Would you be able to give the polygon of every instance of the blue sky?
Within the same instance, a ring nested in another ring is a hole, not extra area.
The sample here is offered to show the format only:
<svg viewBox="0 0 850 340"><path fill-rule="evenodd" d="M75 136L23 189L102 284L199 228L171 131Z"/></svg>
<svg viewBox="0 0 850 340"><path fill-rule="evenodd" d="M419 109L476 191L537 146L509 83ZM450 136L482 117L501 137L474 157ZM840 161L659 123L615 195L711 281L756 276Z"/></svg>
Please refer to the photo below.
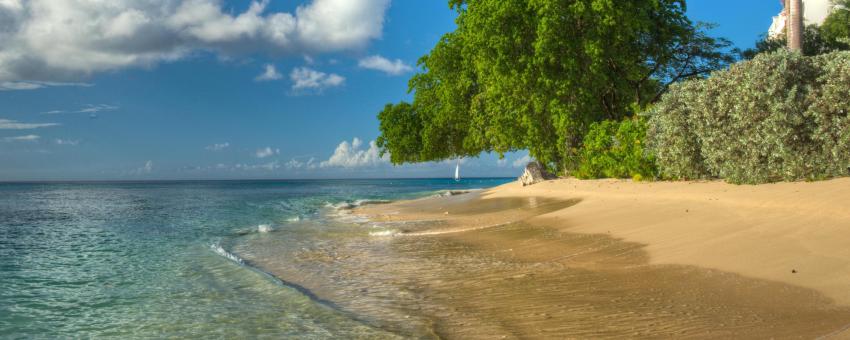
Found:
<svg viewBox="0 0 850 340"><path fill-rule="evenodd" d="M36 0L3 0L0 9L0 180L288 178L407 177L440 177L453 175L454 162L392 167L377 155L369 143L378 136L376 114L385 104L407 98L407 81L417 58L428 52L443 33L453 30L454 14L442 0L347 0L275 1L157 0L138 2L130 0L94 1ZM687 3L690 18L719 24L713 35L729 38L739 47L749 47L765 32L780 9L779 1L698 0ZM519 152L499 161L493 154L465 161L461 169L464 176L517 176L526 153Z"/></svg>

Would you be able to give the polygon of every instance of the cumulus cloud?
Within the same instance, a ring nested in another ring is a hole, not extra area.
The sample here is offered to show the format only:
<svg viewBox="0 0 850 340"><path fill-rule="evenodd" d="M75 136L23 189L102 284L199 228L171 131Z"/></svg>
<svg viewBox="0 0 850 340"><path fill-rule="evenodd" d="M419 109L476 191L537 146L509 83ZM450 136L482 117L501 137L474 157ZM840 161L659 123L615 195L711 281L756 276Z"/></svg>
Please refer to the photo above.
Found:
<svg viewBox="0 0 850 340"><path fill-rule="evenodd" d="M59 139L55 139L55 143L58 145L76 146L79 144L79 140L75 140Z"/></svg>
<svg viewBox="0 0 850 340"><path fill-rule="evenodd" d="M255 156L258 158L264 158L279 154L281 150L277 149L273 149L270 147L266 147L264 148L259 149L255 152Z"/></svg>
<svg viewBox="0 0 850 340"><path fill-rule="evenodd" d="M382 158L380 155L379 149L374 141L369 142L368 148L363 148L363 141L355 137L351 143L344 141L339 144L331 157L327 160L320 163L320 167L325 168L352 168L373 167L389 163L389 155L385 154Z"/></svg>
<svg viewBox="0 0 850 340"><path fill-rule="evenodd" d="M201 51L211 52L226 57L257 53L280 54L303 54L329 52L363 48L368 42L381 36L385 13L391 0L313 0L300 5L292 12L275 12L267 10L268 0L252 1L244 11L234 13L222 0L115 0L107 1L49 0L3 0L0 4L0 89L33 89L46 86L83 85L79 80L95 73L133 67L150 67L163 62L176 61Z"/></svg>
<svg viewBox="0 0 850 340"><path fill-rule="evenodd" d="M264 72L256 77L255 76L255 81L269 81L278 80L283 77L277 70L275 66L271 64L264 65Z"/></svg>
<svg viewBox="0 0 850 340"><path fill-rule="evenodd" d="M326 88L339 86L343 84L346 78L333 73L329 74L311 69L306 67L300 67L292 70L290 77L293 83L292 90L297 92L310 91L320 91Z"/></svg>
<svg viewBox="0 0 850 340"><path fill-rule="evenodd" d="M223 143L218 143L205 147L206 150L213 151L220 151L229 148L230 146L229 142L225 142Z"/></svg>
<svg viewBox="0 0 850 340"><path fill-rule="evenodd" d="M57 123L22 123L14 120L4 119L0 119L0 130L4 129L7 130L22 130L42 128L47 127L51 127L61 125Z"/></svg>
<svg viewBox="0 0 850 340"><path fill-rule="evenodd" d="M392 75L399 75L407 73L413 70L413 68L399 59L392 61L379 55L375 55L359 60L358 66L362 68L376 70Z"/></svg>
<svg viewBox="0 0 850 340"><path fill-rule="evenodd" d="M40 136L36 135L25 135L23 136L19 136L7 137L3 138L4 141L9 142L17 142L19 141L32 142L36 141L40 139Z"/></svg>

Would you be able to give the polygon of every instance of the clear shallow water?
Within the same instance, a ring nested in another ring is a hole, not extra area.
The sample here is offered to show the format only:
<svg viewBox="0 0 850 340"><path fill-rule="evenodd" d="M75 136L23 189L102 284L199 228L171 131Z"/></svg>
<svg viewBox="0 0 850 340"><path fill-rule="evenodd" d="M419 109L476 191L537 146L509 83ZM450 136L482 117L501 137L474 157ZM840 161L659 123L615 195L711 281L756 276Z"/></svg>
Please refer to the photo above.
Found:
<svg viewBox="0 0 850 340"><path fill-rule="evenodd" d="M255 181L136 183L0 184L0 337L213 337L390 338L399 335L375 322L311 298L311 293L286 284L234 256L233 248L241 246L244 253L252 252L243 245L267 231L293 238L308 234L311 239L274 244L278 246L310 244L322 233L298 231L310 224L319 230L332 219L338 228L339 216L327 216L331 205L353 204L361 200L390 200L430 195L437 191L490 187L504 183L510 179L466 179L459 182L440 179L409 180Z"/></svg>

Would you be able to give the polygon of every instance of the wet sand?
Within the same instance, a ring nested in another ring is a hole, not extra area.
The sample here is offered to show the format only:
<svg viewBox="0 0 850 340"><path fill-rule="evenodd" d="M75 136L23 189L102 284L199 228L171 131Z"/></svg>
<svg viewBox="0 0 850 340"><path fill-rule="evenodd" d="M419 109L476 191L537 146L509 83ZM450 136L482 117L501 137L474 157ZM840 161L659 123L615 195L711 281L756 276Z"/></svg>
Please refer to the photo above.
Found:
<svg viewBox="0 0 850 340"><path fill-rule="evenodd" d="M569 232L568 222L558 216L582 205L581 199L573 199L562 209L553 197L496 196L489 191L478 198L474 195L449 199L428 199L360 209L360 213L381 220L429 220L443 217L444 223L427 231L412 231L413 237L403 237L397 242L418 244L422 249L417 256L428 262L439 262L422 282L431 293L427 303L445 307L432 312L438 334L448 338L491 338L501 336L521 338L608 338L649 337L726 338L815 338L823 336L846 337L846 333L839 334L850 322L850 307L838 304L819 291L782 282L753 278L731 272L679 264L653 264L645 244L622 241L610 233L586 234Z"/></svg>
<svg viewBox="0 0 850 340"><path fill-rule="evenodd" d="M274 245L274 238L260 237L250 246L254 253L242 254L253 264L285 280L303 286L321 298L367 322L408 337L462 339L535 338L846 338L850 317L850 306L833 287L848 283L846 271L817 277L818 267L811 265L826 255L834 255L828 266L850 258L840 256L850 242L838 247L850 225L840 209L824 215L841 206L817 195L836 195L835 187L850 189L850 180L827 183L796 183L762 189L715 183L644 184L621 181L581 181L561 180L524 188L511 184L479 193L366 206L354 210L355 215L367 218L353 227L350 223L330 228L301 248L287 249ZM764 268L787 271L776 279L760 275ZM794 210L787 210L788 197L807 198ZM798 243L813 247L808 255L792 251ZM813 236L808 224L798 223L801 218L819 227ZM802 257L791 264L790 255Z"/></svg>

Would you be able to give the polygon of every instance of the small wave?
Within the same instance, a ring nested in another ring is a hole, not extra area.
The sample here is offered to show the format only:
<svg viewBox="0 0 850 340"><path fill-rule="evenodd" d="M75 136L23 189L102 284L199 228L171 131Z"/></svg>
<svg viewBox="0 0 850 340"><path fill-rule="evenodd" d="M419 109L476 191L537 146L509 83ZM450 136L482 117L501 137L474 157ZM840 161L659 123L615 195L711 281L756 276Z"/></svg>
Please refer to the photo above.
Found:
<svg viewBox="0 0 850 340"><path fill-rule="evenodd" d="M297 222L301 221L301 217L299 216L294 216L296 217L291 217L286 220L288 222Z"/></svg>
<svg viewBox="0 0 850 340"><path fill-rule="evenodd" d="M265 224L260 224L259 226L258 224L257 231L260 233L267 233L273 231L273 227L271 225Z"/></svg>
<svg viewBox="0 0 850 340"><path fill-rule="evenodd" d="M466 194L483 190L484 189L468 189L464 190L445 190L439 191L435 194L431 196L433 197L448 197Z"/></svg>
<svg viewBox="0 0 850 340"><path fill-rule="evenodd" d="M377 204L383 204L390 203L390 200L363 199L359 200L342 202L334 204L329 202L325 206L336 210L349 210L354 209L361 206Z"/></svg>
<svg viewBox="0 0 850 340"><path fill-rule="evenodd" d="M370 205L383 204L387 204L393 202L390 200L386 200L372 199L370 200L359 200L355 201L355 205L358 206Z"/></svg>
<svg viewBox="0 0 850 340"><path fill-rule="evenodd" d="M221 245L217 243L215 243L210 246L213 251L222 256L241 265L245 265L245 261L239 257L232 253L227 251Z"/></svg>
<svg viewBox="0 0 850 340"><path fill-rule="evenodd" d="M369 221L368 217L356 215L352 213L355 208L366 205L377 204L384 204L393 202L389 200L361 199L361 200L341 202L339 203L333 204L329 202L325 204L331 211L328 216L338 221L349 223L364 223Z"/></svg>

